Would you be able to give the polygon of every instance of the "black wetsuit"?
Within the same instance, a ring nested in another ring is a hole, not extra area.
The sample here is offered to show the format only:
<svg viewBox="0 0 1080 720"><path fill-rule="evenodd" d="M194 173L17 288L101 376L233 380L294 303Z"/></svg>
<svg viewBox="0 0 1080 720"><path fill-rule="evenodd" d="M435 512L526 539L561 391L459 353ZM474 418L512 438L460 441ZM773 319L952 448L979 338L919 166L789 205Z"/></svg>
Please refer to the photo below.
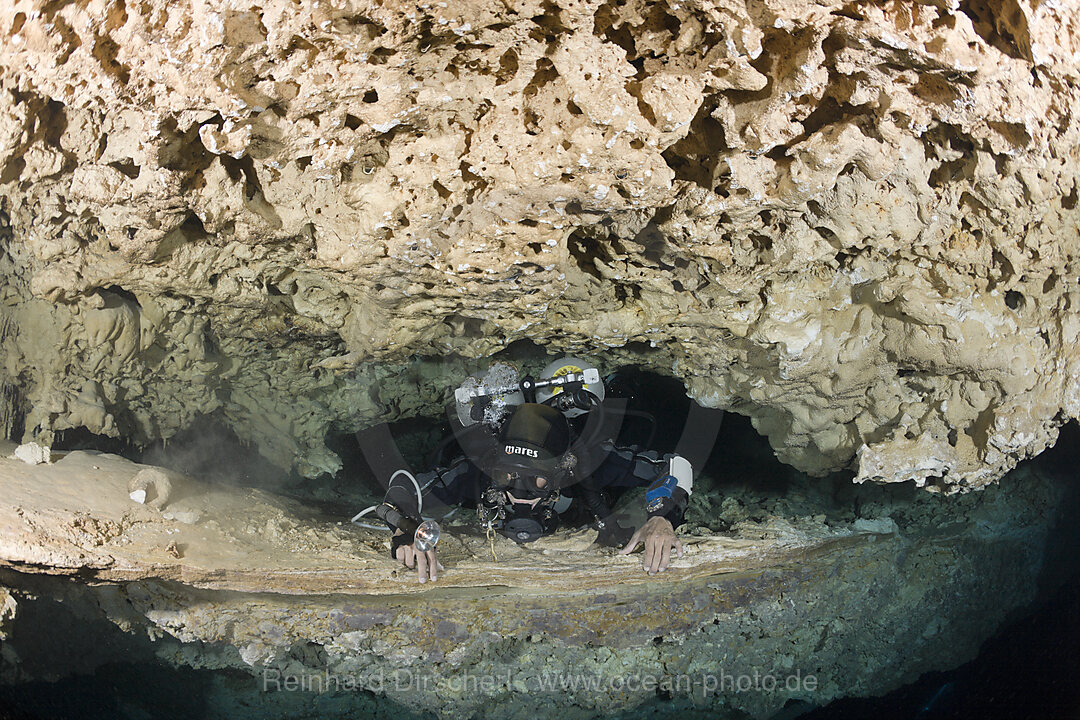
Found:
<svg viewBox="0 0 1080 720"><path fill-rule="evenodd" d="M692 485L692 470L688 462L676 454L659 455L654 451L644 451L632 446L618 446L609 441L602 441L579 464L580 469L594 468L582 477L575 473L559 488L564 498L559 514L563 525L577 526L594 524L608 535L613 532L612 543L625 542L629 533L612 521L610 507L628 488L649 486L670 475L679 483L670 491L671 498L647 514L665 517L676 527L682 524ZM445 466L416 476L424 497L424 514L435 517L450 511L439 507L435 500L448 507L461 506L476 508L491 481L470 458L459 456ZM404 485L388 489L387 500L415 504L415 490L407 480Z"/></svg>

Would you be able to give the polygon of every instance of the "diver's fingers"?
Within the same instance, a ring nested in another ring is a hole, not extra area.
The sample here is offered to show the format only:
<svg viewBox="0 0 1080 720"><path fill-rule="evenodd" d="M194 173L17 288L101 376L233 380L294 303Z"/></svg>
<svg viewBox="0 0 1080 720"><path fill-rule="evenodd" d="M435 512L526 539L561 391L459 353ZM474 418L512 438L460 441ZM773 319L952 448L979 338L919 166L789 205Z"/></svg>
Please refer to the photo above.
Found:
<svg viewBox="0 0 1080 720"><path fill-rule="evenodd" d="M422 552L418 552L415 554L416 560L416 564L418 572L418 578L420 583L425 583L427 579L427 554Z"/></svg>
<svg viewBox="0 0 1080 720"><path fill-rule="evenodd" d="M405 546L405 565L410 569L415 567L415 556L416 554L413 546L410 545Z"/></svg>
<svg viewBox="0 0 1080 720"><path fill-rule="evenodd" d="M651 574L656 571L655 563L654 559L657 554L657 544L654 538L651 537L645 540L645 550L643 562L643 569Z"/></svg>
<svg viewBox="0 0 1080 720"><path fill-rule="evenodd" d="M664 567L666 564L664 557L668 545L665 537L656 537L654 544L653 560L650 569L650 574L654 574Z"/></svg>
<svg viewBox="0 0 1080 720"><path fill-rule="evenodd" d="M675 538L674 542L678 553L678 557L681 558L684 556L684 549L683 545L679 539Z"/></svg>
<svg viewBox="0 0 1080 720"><path fill-rule="evenodd" d="M660 547L658 570L663 573L668 567L670 559L670 545L666 538L664 539Z"/></svg>
<svg viewBox="0 0 1080 720"><path fill-rule="evenodd" d="M627 544L624 548L619 551L619 554L628 554L634 550L640 542L641 528L634 532Z"/></svg>
<svg viewBox="0 0 1080 720"><path fill-rule="evenodd" d="M426 553L430 575L430 579L433 581L437 579L438 575L438 571L441 567L441 564L437 561L436 552L433 548Z"/></svg>

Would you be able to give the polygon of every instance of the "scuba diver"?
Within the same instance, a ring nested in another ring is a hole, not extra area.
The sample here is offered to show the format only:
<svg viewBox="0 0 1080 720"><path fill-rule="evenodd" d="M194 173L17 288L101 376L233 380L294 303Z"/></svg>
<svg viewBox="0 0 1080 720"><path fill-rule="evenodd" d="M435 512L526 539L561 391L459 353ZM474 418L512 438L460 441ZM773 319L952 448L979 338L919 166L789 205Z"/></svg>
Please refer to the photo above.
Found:
<svg viewBox="0 0 1080 720"><path fill-rule="evenodd" d="M667 570L673 550L682 558L683 547L674 530L681 525L692 489L693 470L689 461L676 454L664 454L615 443L624 416L635 415L652 418L604 398L604 384L597 370L577 359L567 358L549 365L538 380L528 375L518 380L517 371L505 364L494 365L483 378L470 377L455 393L457 414L450 419L454 431L435 452L435 470L415 476L405 469L392 474L382 503L358 513L352 522L369 528L358 520L372 510L393 532L390 553L394 560L417 572L419 581L436 580L442 567L435 549L441 531L436 521L423 519L424 505L474 507L481 525L489 534L497 532L519 543L529 543L562 527L590 525L598 531L597 544L622 547L619 554L627 554L644 544L643 570L651 575ZM648 519L636 530L621 527L609 508L629 488L647 486L644 509ZM445 464L441 464L446 449L454 444L462 451Z"/></svg>

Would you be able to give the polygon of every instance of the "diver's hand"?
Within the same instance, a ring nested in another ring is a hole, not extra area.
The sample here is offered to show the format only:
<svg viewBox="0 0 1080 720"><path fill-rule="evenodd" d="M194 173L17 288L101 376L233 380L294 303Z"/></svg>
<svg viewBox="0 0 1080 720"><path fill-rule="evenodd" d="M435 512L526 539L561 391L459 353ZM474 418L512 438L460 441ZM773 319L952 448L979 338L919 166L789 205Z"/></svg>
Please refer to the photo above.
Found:
<svg viewBox="0 0 1080 720"><path fill-rule="evenodd" d="M657 516L650 518L633 534L628 543L619 553L623 555L631 553L641 541L645 544L643 570L651 575L666 570L669 564L672 546L676 548L679 557L683 557L683 546L676 536L671 522L665 518Z"/></svg>
<svg viewBox="0 0 1080 720"><path fill-rule="evenodd" d="M432 581L437 579L439 570L444 570L436 555L435 547L426 552L417 552L413 544L408 544L397 547L396 554L397 560L410 569L416 566L419 583L426 583L429 574ZM395 530L394 535L399 536L403 534L401 530Z"/></svg>

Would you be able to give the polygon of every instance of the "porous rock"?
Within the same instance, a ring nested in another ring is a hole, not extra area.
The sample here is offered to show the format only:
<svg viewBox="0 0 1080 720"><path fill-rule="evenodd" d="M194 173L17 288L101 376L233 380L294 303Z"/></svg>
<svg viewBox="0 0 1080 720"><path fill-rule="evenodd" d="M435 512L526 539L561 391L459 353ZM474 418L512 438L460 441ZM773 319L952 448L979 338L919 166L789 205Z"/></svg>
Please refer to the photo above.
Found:
<svg viewBox="0 0 1080 720"><path fill-rule="evenodd" d="M0 205L3 213L1 371L7 405L25 408L24 439L44 442L70 426L142 442L169 437L201 415L217 414L277 462L311 475L341 466L324 442L327 431L438 411L461 376L457 359L487 357L519 339L597 359L607 368L633 362L680 378L697 401L750 415L784 461L813 474L851 467L859 481L914 481L947 492L983 486L1055 441L1060 424L1080 414L1077 169L1080 18L1073 4L994 0L986 3L696 0L689 2L530 0L521 3L265 2L245 9L221 2L59 4L22 0L0 7Z"/></svg>
<svg viewBox="0 0 1080 720"><path fill-rule="evenodd" d="M30 442L18 446L13 453L14 457L28 464L33 465L50 462L51 456L50 448L42 446L34 442Z"/></svg>
<svg viewBox="0 0 1080 720"><path fill-rule="evenodd" d="M176 476L161 468L148 467L140 470L129 480L127 489L130 498L134 501L141 504L148 504L158 509L162 509L168 503L173 491L173 481L171 476Z"/></svg>
<svg viewBox="0 0 1080 720"><path fill-rule="evenodd" d="M8 588L0 586L0 640L5 640L7 637L5 626L7 622L15 617L17 609L17 603Z"/></svg>

